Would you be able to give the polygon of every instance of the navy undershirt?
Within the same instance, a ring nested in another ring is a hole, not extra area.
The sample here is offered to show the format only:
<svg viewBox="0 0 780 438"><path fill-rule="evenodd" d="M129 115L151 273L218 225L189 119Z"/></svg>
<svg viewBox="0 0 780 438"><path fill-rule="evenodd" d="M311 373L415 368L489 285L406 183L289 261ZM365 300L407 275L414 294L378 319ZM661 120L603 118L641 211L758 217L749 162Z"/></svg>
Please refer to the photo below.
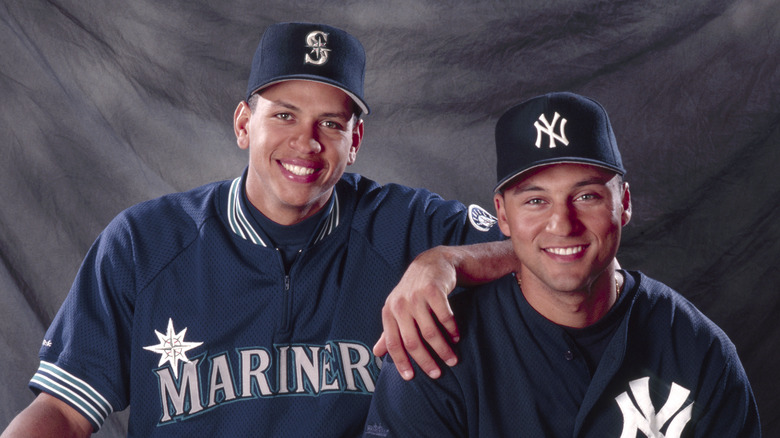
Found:
<svg viewBox="0 0 780 438"><path fill-rule="evenodd" d="M584 328L579 328L563 327L577 347L580 353L585 359L592 376L595 371L599 363L603 353L613 336L621 322L626 310L621 304L634 286L634 280L632 276L623 274L625 281L620 295L616 303L605 316L594 324Z"/></svg>
<svg viewBox="0 0 780 438"><path fill-rule="evenodd" d="M285 268L285 272L289 272L290 267L295 260L297 256L308 243L326 211L328 210L327 205L312 216L296 224L287 226L279 224L269 219L250 202L246 198L246 193L242 193L246 200L246 204L250 206L250 214L257 224L264 230L266 235L271 239L274 246L279 252L282 258Z"/></svg>

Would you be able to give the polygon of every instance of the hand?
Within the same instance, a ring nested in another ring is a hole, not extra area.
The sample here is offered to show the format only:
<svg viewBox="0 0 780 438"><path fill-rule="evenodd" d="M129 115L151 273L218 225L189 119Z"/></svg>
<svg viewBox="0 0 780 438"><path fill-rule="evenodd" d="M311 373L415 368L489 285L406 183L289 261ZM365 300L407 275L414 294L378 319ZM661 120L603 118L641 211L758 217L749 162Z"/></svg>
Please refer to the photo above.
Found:
<svg viewBox="0 0 780 438"><path fill-rule="evenodd" d="M447 339L457 343L459 336L454 317L447 298L456 285L457 273L448 247L437 247L420 254L411 264L398 284L389 295L382 310L382 318L384 331L373 349L375 356L381 356L389 352L402 378L409 380L415 376L407 353L430 378L439 378L441 371L427 347L437 354L447 365L452 366L457 363L457 358ZM437 327L436 320L445 329L446 335Z"/></svg>

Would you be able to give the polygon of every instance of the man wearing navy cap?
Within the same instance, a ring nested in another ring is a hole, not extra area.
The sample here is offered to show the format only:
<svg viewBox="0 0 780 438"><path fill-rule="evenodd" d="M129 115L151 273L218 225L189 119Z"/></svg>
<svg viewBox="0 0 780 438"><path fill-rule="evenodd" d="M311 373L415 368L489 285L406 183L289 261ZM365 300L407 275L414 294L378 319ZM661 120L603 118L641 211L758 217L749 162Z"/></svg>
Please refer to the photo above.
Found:
<svg viewBox="0 0 780 438"><path fill-rule="evenodd" d="M618 269L615 261L622 230L631 217L631 199L622 161L606 111L596 101L571 93L553 93L528 100L508 110L496 123L497 181L494 198L501 230L510 238L519 261L512 275L450 298L462 337L456 348L461 360L457 366L444 369L441 378L401 381L390 360L383 366L363 436L580 437L607 438L760 437L758 413L753 394L735 349L727 335L677 292L637 271Z"/></svg>
<svg viewBox="0 0 780 438"><path fill-rule="evenodd" d="M142 203L122 213L108 225L89 251L66 300L46 334L40 351L41 365L29 384L40 395L10 426L2 436L86 436L99 429L110 413L130 407L129 436L309 436L342 437L360 435L381 364L370 348L383 333L382 319L390 325L376 348L377 354L401 350L400 362L408 360L398 339L403 338L411 356L434 378L440 371L417 333L426 333L430 347L449 364L456 359L432 315L438 317L449 333L455 333L446 298L460 273L471 279L493 279L512 271L513 259L510 242L494 242L501 234L483 210L444 200L428 191L378 183L344 170L355 161L364 134L362 116L370 111L362 96L366 56L358 40L338 28L310 23L280 23L267 28L255 53L246 94L234 113L234 128L238 146L249 151L248 166L240 177ZM413 266L383 312L384 301L415 257ZM405 287L406 280L419 282L420 287ZM466 247L433 247L474 243Z"/></svg>

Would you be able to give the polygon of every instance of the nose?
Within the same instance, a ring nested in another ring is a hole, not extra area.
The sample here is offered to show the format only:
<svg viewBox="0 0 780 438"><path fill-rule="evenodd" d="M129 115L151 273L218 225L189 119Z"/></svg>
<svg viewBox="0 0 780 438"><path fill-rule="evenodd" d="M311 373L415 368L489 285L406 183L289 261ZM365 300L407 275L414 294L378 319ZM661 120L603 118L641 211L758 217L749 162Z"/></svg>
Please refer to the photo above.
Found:
<svg viewBox="0 0 780 438"><path fill-rule="evenodd" d="M547 231L555 235L566 236L574 234L579 229L579 218L578 220L576 209L568 203L558 203L551 208L549 220L547 226Z"/></svg>
<svg viewBox="0 0 780 438"><path fill-rule="evenodd" d="M315 154L320 152L322 148L319 138L317 126L312 127L310 126L301 126L294 134L290 140L290 147L297 151L304 154Z"/></svg>

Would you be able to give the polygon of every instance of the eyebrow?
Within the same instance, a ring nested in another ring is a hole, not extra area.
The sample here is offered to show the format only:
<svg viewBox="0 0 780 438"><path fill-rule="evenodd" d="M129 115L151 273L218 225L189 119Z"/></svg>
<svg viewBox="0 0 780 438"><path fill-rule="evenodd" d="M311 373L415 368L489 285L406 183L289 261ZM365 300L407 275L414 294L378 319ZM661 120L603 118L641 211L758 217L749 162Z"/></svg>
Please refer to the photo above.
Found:
<svg viewBox="0 0 780 438"><path fill-rule="evenodd" d="M594 176L594 177L585 179L574 184L572 188L579 188L591 185L601 185L605 186L614 176L610 177L606 179L602 177ZM530 192L541 192L547 190L539 186L533 185L522 186L524 185L520 184L515 186L512 190L515 194Z"/></svg>
<svg viewBox="0 0 780 438"><path fill-rule="evenodd" d="M276 106L280 106L291 110L299 110L301 109L292 104L285 101L279 100L275 100L271 102Z"/></svg>
<svg viewBox="0 0 780 438"><path fill-rule="evenodd" d="M353 114L350 112L327 112L319 114L319 117L324 118L334 118L343 119L344 121L348 121L352 118ZM301 109L295 105L282 100L275 100L271 102L275 105L294 111L301 111Z"/></svg>
<svg viewBox="0 0 780 438"><path fill-rule="evenodd" d="M575 184L575 187L581 187L591 185L605 185L615 177L612 175L607 178L603 177L593 177L579 182Z"/></svg>

